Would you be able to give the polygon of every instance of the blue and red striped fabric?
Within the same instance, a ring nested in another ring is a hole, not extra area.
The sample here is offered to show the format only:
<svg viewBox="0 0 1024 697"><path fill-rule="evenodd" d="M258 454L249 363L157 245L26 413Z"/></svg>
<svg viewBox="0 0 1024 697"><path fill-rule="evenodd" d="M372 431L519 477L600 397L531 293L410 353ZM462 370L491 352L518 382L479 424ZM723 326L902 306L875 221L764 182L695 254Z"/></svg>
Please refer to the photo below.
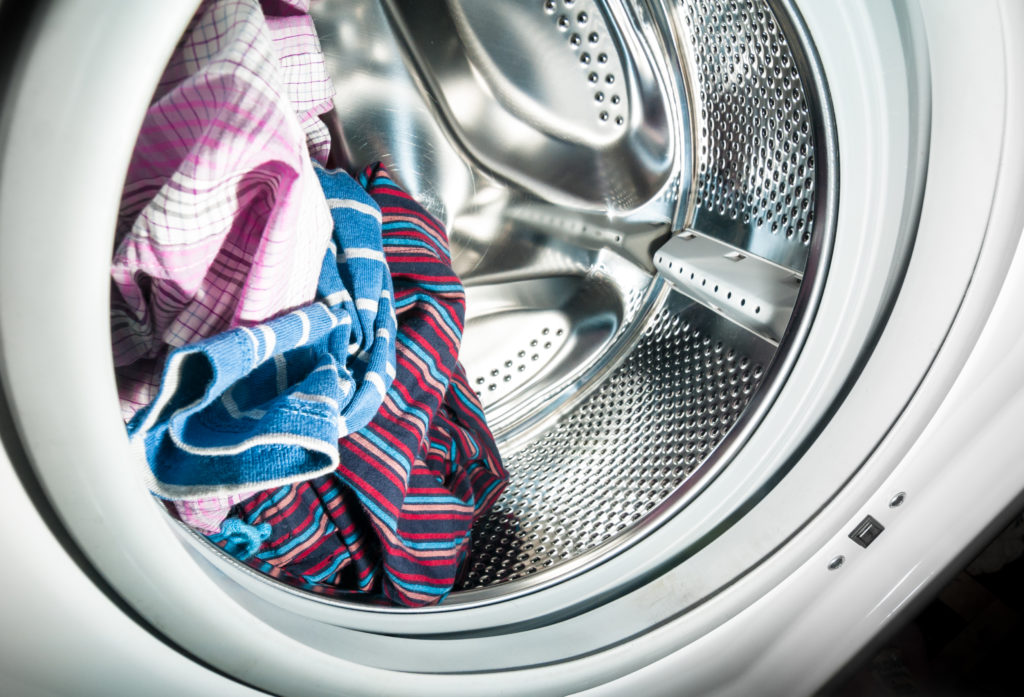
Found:
<svg viewBox="0 0 1024 697"><path fill-rule="evenodd" d="M358 592L379 600L410 606L437 603L452 589L468 550L472 523L491 507L505 486L507 477L479 403L458 360L465 310L464 288L452 269L444 227L392 181L379 163L362 171L357 178L382 210L383 251L392 275L397 322L396 375L379 412L366 427L339 441L340 461L337 471L316 479L262 492L235 507L233 514L250 526L270 525L270 533L256 552L243 561L264 573L301 588L335 597ZM242 548L223 535L214 539L226 549Z"/></svg>

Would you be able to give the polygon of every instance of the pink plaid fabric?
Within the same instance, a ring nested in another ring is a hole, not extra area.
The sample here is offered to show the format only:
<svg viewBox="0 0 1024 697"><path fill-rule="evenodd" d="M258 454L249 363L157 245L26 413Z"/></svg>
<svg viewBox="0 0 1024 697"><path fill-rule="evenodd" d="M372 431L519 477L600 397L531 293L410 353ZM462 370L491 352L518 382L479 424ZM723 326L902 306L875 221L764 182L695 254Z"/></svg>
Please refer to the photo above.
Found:
<svg viewBox="0 0 1024 697"><path fill-rule="evenodd" d="M179 518L184 522L205 534L214 534L220 532L224 521L233 506L246 500L258 492L251 492L223 497L209 497L192 501L176 500L172 502Z"/></svg>
<svg viewBox="0 0 1024 697"><path fill-rule="evenodd" d="M306 133L308 149L313 158L326 165L331 143L330 135L325 124L319 119L319 115L332 109L334 90L324 63L318 38L309 15L279 17L267 16L267 21L273 41L273 46L283 73L288 98L298 115L300 123Z"/></svg>
<svg viewBox="0 0 1024 697"><path fill-rule="evenodd" d="M202 4L170 60L143 123L128 172L118 222L112 268L111 331L122 413L126 421L155 396L167 351L240 325L263 321L312 301L333 222L309 156L325 162L331 139L317 115L332 109L333 90L304 1L265 0L266 13L256 0L208 0ZM218 531L225 512L245 496L176 503L183 519L203 531Z"/></svg>

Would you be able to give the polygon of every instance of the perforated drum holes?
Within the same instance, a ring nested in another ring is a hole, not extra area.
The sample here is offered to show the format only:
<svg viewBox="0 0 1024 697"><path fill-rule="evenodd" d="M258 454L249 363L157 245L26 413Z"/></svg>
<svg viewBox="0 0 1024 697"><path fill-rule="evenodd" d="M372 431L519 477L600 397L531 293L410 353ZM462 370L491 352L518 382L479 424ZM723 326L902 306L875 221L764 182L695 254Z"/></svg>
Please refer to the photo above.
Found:
<svg viewBox="0 0 1024 697"><path fill-rule="evenodd" d="M688 55L694 66L697 80L692 111L696 119L698 167L696 179L696 215L711 216L695 227L711 234L717 220L744 224L753 232L765 232L795 245L809 245L814 218L815 172L816 155L810 108L793 52L774 14L764 3L751 0L706 0L685 3L684 29L690 42Z"/></svg>
<svg viewBox="0 0 1024 697"><path fill-rule="evenodd" d="M494 402L528 383L540 372L568 339L568 328L563 322L544 327L533 336L521 338L518 343L513 342L510 349L503 355L496 351L493 367L485 370L483 374L470 375L470 380L478 397L482 399L485 406Z"/></svg>
<svg viewBox="0 0 1024 697"><path fill-rule="evenodd" d="M761 363L751 360L744 349L697 327L694 320L708 311L694 307L679 316L664 310L653 322L625 363L592 395L553 430L506 460L511 477L509 487L492 512L474 527L471 565L463 588L477 588L516 579L580 555L631 526L678 489L724 438L754 393L764 372Z"/></svg>
<svg viewBox="0 0 1024 697"><path fill-rule="evenodd" d="M543 12L553 16L557 30L568 33L568 48L573 51L580 51L578 62L584 70L584 79L591 86L605 85L606 91L599 90L594 93L594 103L599 106L606 101L612 106L595 111L598 122L620 126L625 123L624 114L617 108L623 102L619 92L607 92L607 88L616 84L621 65L617 59L611 60L609 54L615 50L608 38L609 33L601 13L589 7L587 3L574 0L545 0L542 4ZM598 51L595 61L593 51ZM596 66L601 72L593 70Z"/></svg>

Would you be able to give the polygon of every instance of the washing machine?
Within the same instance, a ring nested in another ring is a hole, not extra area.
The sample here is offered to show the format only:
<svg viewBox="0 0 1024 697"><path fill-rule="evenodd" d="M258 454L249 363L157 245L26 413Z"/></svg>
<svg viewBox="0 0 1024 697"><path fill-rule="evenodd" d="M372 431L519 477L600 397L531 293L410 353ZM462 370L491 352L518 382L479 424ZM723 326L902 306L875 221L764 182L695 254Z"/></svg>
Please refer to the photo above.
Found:
<svg viewBox="0 0 1024 697"><path fill-rule="evenodd" d="M813 693L931 593L1019 508L1024 487L1024 251L1024 6L1016 2L780 0L529 0L494 4L467 0L323 0L314 9L316 27L337 88L335 137L353 164L383 158L396 178L450 229L454 265L467 286L467 327L461 357L483 403L510 473L509 489L473 530L472 555L459 586L438 606L400 609L317 595L273 580L233 560L173 518L146 491L120 416L109 342L109 272L115 221L129 159L154 87L198 3L51 1L0 8L5 49L0 152L0 497L7 551L1 598L0 692L12 695L208 694L213 695L797 695Z"/></svg>

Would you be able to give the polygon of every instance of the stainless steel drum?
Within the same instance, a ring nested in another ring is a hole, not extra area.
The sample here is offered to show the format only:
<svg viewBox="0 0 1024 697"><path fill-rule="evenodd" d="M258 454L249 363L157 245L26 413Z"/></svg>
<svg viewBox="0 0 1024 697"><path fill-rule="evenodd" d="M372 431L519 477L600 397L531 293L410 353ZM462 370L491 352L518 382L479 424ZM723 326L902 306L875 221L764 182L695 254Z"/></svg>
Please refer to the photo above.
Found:
<svg viewBox="0 0 1024 697"><path fill-rule="evenodd" d="M339 94L337 102L349 157L356 165L382 156L397 178L449 226L456 268L467 286L467 325L461 357L475 383L511 474L510 486L495 508L474 530L472 562L464 587L449 603L492 597L559 578L611 554L680 505L697 482L727 464L727 446L741 439L785 365L776 355L794 349L813 306L813 281L825 262L835 162L831 160L828 104L790 7L761 0L650 2L535 0L497 3L396 0L387 3L330 1L318 7L318 30Z"/></svg>
<svg viewBox="0 0 1024 697"><path fill-rule="evenodd" d="M837 175L828 99L798 17L788 3L759 0L516 0L498 3L469 0L327 0L315 7L318 32L336 88L343 152L353 167L383 158L394 177L449 228L455 268L467 287L467 320L461 358L485 408L512 479L506 493L473 531L471 567L446 606L485 603L555 583L617 553L671 516L722 468L758 422L810 322L828 255Z"/></svg>

